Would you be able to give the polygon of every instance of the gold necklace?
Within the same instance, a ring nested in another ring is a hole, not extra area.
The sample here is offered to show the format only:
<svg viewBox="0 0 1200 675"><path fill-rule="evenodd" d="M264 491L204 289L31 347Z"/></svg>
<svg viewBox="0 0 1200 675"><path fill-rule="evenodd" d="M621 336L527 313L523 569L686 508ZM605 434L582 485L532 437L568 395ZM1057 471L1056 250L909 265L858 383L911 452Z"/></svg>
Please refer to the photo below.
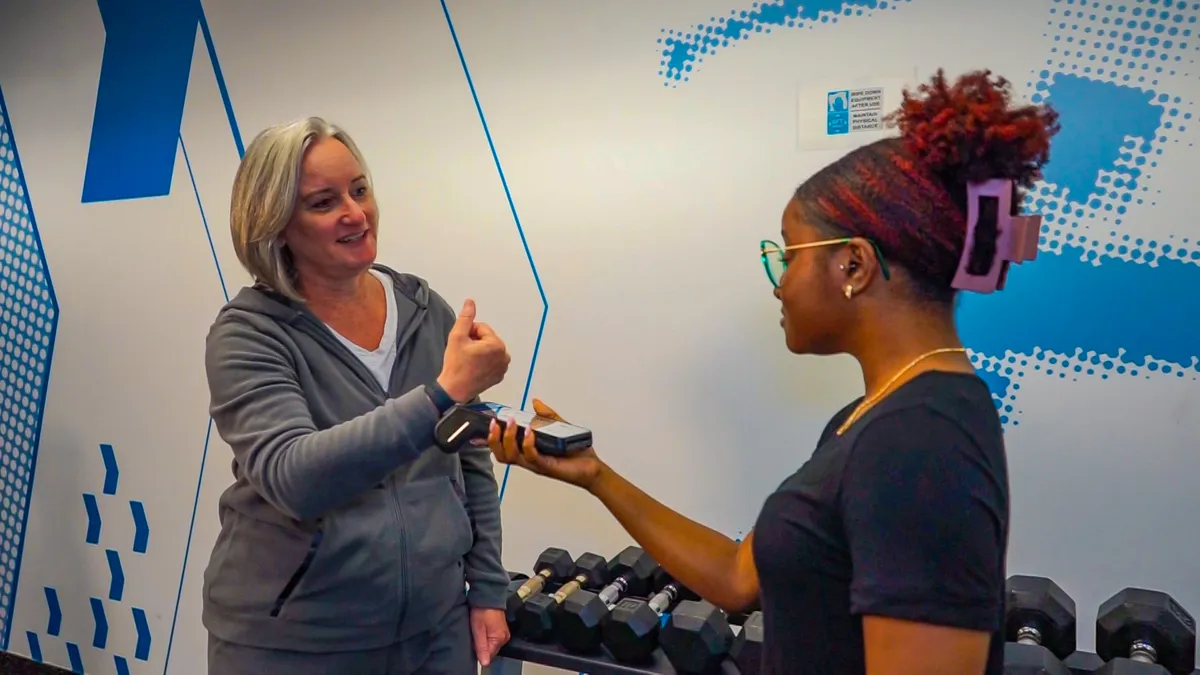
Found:
<svg viewBox="0 0 1200 675"><path fill-rule="evenodd" d="M902 375L926 358L939 354L957 352L966 353L966 348L939 348L924 353L914 359L892 377L877 393L866 399L857 407L838 429L836 433L839 437L871 407L882 398Z"/></svg>

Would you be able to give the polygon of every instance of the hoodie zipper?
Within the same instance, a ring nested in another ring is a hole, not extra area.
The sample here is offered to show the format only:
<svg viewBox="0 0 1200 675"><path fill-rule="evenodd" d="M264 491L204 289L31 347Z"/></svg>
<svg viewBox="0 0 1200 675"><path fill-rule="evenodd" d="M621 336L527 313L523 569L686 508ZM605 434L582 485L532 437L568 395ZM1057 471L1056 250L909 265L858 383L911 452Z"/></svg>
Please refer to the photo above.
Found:
<svg viewBox="0 0 1200 675"><path fill-rule="evenodd" d="M394 490L389 489L388 492L396 520L400 547L401 574L398 601L400 616L397 624L402 625L407 613L409 593L409 564L406 531L404 524L403 511ZM397 355L389 380L389 389L400 361L400 355L406 345L412 338L427 315L427 307L421 306L402 334L397 341ZM383 392L386 401L387 392Z"/></svg>
<svg viewBox="0 0 1200 675"><path fill-rule="evenodd" d="M377 396L379 405L385 404L390 393L381 387L379 383L362 362L349 351L331 332L329 328L314 317L304 312L299 312L301 317L315 328L315 336L336 354L369 385ZM407 609L406 599L409 594L409 564L403 512L394 490L388 489L388 496L399 538L401 570L400 585L397 599L400 610L399 624L403 622ZM423 323L428 313L427 305L419 304L416 313L408 323L403 333L397 338L396 349L397 355L389 379L389 388L399 365L401 353ZM319 528L314 538L314 544L319 543L324 533ZM400 295L398 288L395 292Z"/></svg>

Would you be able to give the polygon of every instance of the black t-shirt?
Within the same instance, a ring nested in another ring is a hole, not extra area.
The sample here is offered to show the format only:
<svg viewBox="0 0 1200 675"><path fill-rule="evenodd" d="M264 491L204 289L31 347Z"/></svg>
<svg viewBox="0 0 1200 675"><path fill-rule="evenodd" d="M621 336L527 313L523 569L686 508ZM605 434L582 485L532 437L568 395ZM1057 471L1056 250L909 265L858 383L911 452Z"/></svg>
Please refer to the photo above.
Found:
<svg viewBox="0 0 1200 675"><path fill-rule="evenodd" d="M1010 517L1007 466L1000 418L987 386L973 374L931 371L918 375L879 402L840 437L835 432L859 401L852 402L831 420L811 458L768 497L755 526L753 552L760 582L764 627L764 675L861 675L865 672L862 615L874 615L993 632L986 675L1002 675L1005 562Z"/></svg>

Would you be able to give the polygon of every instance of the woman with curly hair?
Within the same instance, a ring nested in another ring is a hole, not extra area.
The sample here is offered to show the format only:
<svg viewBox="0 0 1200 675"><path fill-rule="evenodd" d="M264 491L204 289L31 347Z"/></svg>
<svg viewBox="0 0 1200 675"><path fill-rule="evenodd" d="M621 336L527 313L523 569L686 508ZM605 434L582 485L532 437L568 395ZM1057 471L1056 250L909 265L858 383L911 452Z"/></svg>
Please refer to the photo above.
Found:
<svg viewBox="0 0 1200 675"><path fill-rule="evenodd" d="M1000 420L988 388L976 374L959 337L952 310L959 290L990 292L1002 287L1009 265L1035 256L1039 219L1017 215L1023 194L1039 176L1058 126L1057 113L1045 106L1013 106L1006 81L984 70L948 83L941 72L915 93L905 92L902 106L892 117L901 133L854 150L802 183L782 211L782 245L763 241L762 257L781 307L785 343L793 354L851 354L861 365L866 395L849 403L828 422L810 459L767 497L752 532L739 543L667 508L619 475L591 450L568 457L539 456L528 434L523 444L494 424L488 441L497 460L585 488L599 500L672 577L713 604L736 613L760 602L764 617L764 674L1002 675L1003 669L1003 615L1010 505L1006 456ZM538 400L535 411L558 416Z"/></svg>

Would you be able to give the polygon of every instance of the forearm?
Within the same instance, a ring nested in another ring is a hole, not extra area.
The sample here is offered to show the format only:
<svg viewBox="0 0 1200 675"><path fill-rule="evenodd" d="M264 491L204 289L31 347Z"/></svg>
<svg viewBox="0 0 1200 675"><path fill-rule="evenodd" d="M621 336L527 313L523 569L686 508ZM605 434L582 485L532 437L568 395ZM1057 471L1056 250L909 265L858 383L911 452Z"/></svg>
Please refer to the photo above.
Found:
<svg viewBox="0 0 1200 675"><path fill-rule="evenodd" d="M470 587L468 603L473 607L505 608L508 574L502 563L502 528L498 487L495 477L490 451L473 448L466 448L458 454L462 465L468 512L474 531L474 545L465 557L466 579Z"/></svg>
<svg viewBox="0 0 1200 675"><path fill-rule="evenodd" d="M374 487L399 467L417 457L432 441L432 430L437 418L436 410L423 391L417 388L401 397L389 400L377 409L353 419L324 430L314 430L299 420L287 419L280 410L253 410L243 405L226 417L219 408L212 411L225 438L235 450L245 476L269 502L292 517L301 520L313 519Z"/></svg>
<svg viewBox="0 0 1200 675"><path fill-rule="evenodd" d="M743 578L739 571L739 544L725 535L689 519L660 503L605 465L590 489L639 545L651 555L674 579L703 598L728 611L734 612L744 610L757 596L757 582Z"/></svg>

